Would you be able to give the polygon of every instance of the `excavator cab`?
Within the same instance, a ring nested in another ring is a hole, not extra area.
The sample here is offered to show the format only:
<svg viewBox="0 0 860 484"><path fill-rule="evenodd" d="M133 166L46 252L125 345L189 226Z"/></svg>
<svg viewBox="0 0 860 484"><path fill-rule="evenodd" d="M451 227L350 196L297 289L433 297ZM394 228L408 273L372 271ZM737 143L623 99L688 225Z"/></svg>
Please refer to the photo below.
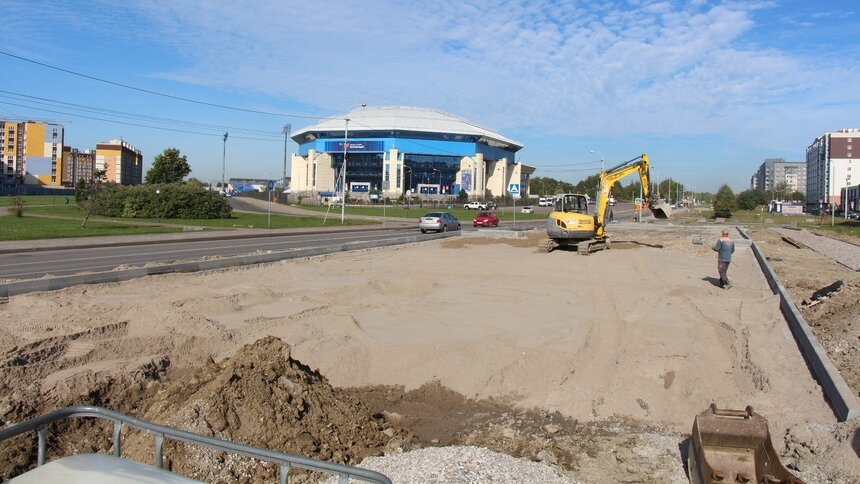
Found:
<svg viewBox="0 0 860 484"><path fill-rule="evenodd" d="M557 199L555 207L555 211L560 212L573 213L588 214L588 200L585 195L575 194L564 194Z"/></svg>

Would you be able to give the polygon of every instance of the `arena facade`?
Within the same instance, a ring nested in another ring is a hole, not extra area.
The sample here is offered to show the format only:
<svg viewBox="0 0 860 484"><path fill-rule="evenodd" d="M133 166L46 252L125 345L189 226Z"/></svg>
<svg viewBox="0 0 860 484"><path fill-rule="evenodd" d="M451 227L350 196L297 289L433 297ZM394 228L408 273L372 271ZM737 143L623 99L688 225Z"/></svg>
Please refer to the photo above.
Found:
<svg viewBox="0 0 860 484"><path fill-rule="evenodd" d="M446 113L435 110L410 107L363 107L299 130L291 138L300 146L298 152L292 156L291 175L291 191L293 195L326 198L343 194L343 160L346 155L346 188L352 199L372 199L380 196L398 199L401 195L431 198L449 198L465 191L471 200L505 196L526 197L529 178L535 168L516 162L515 155L523 146L497 133Z"/></svg>

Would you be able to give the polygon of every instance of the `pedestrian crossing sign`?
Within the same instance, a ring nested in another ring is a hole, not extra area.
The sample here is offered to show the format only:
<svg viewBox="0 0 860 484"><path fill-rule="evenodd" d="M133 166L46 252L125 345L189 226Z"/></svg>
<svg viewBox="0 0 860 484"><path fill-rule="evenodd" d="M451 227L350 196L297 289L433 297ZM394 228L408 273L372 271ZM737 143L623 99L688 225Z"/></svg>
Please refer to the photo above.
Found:
<svg viewBox="0 0 860 484"><path fill-rule="evenodd" d="M519 184L514 183L510 183L512 184L509 184L509 190L510 194L515 195L520 193L520 188Z"/></svg>

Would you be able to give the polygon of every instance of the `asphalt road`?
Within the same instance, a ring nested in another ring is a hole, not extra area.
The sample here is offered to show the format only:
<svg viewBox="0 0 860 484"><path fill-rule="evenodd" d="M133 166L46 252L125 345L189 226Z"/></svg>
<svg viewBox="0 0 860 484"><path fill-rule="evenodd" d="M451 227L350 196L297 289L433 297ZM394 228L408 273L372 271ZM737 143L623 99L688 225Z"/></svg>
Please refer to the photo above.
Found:
<svg viewBox="0 0 860 484"><path fill-rule="evenodd" d="M181 240L152 244L135 244L131 241L128 245L79 248L59 248L52 250L0 254L0 279L17 280L37 279L49 275L60 276L113 270L120 267L138 267L150 264L161 264L215 257L223 257L343 244L347 242L381 240L416 234L417 228L411 224L403 224L403 220L391 219L393 225L397 221L404 227L385 230L371 228L332 233L268 235L248 238L228 238L217 240ZM534 228L541 229L546 222L542 220L505 222L498 228L482 228L476 230L526 230ZM617 220L633 219L632 204L619 204L612 208ZM238 198L230 202L236 209L263 212L260 202L247 203ZM472 231L471 220L461 220L463 231ZM536 211L549 213L549 208L535 207ZM284 210L283 206L274 205L276 211Z"/></svg>
<svg viewBox="0 0 860 484"><path fill-rule="evenodd" d="M234 256L269 251L284 251L299 248L318 247L341 244L347 242L381 240L416 234L416 227L390 230L357 230L335 233L300 234L249 238L216 240L190 240L156 244L66 249L0 254L0 279L22 280L39 278L48 275L60 276L91 272L108 271L120 267L136 267L150 264L167 263L214 257Z"/></svg>

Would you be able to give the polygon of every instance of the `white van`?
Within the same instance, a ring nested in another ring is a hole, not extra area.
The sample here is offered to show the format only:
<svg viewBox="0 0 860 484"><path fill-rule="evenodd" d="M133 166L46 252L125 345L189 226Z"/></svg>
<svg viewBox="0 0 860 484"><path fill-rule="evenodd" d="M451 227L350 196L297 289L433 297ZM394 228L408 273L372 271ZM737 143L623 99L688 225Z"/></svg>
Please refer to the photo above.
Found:
<svg viewBox="0 0 860 484"><path fill-rule="evenodd" d="M551 204L548 199L541 197L539 200L538 205L541 207L550 206Z"/></svg>

